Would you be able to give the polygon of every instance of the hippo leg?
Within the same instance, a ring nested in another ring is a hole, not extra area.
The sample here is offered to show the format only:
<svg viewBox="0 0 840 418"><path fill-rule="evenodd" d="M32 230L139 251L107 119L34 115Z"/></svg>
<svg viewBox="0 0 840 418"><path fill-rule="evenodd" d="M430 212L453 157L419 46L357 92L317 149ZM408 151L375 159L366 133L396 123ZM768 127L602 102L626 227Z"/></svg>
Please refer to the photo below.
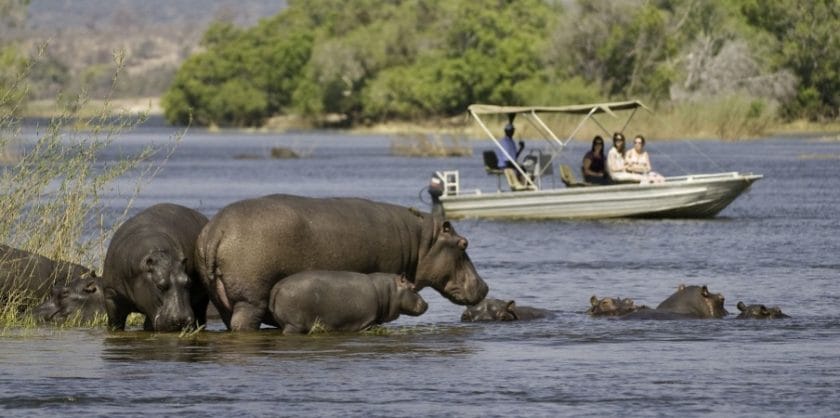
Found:
<svg viewBox="0 0 840 418"><path fill-rule="evenodd" d="M105 307L108 318L108 327L112 330L124 330L126 325L127 318L131 311L125 304L118 303L112 298L110 297L105 299Z"/></svg>
<svg viewBox="0 0 840 418"><path fill-rule="evenodd" d="M283 335L298 335L307 333L308 331L289 324L287 324L283 326L283 332L282 330Z"/></svg>

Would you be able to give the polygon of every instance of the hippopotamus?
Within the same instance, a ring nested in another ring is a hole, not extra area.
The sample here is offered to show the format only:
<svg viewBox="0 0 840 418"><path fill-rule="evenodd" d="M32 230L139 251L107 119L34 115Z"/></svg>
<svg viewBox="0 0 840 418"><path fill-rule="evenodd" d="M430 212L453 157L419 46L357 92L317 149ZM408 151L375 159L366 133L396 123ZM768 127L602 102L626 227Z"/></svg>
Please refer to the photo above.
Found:
<svg viewBox="0 0 840 418"><path fill-rule="evenodd" d="M735 319L772 319L789 318L789 316L783 313L781 309L776 306L769 308L762 304L756 304L746 305L743 301L739 301L736 306L741 313Z"/></svg>
<svg viewBox="0 0 840 418"><path fill-rule="evenodd" d="M97 316L105 314L105 301L101 284L101 279L96 277L77 278L66 285L55 285L49 298L32 311L32 315L39 320L45 322L61 322L71 319L76 319L82 323L91 323Z"/></svg>
<svg viewBox="0 0 840 418"><path fill-rule="evenodd" d="M377 273L367 274L351 272L323 271L306 271L291 275L276 283L271 290L270 301L270 312L284 334L304 334L309 332L316 323L320 323L327 331L353 332L363 330L371 326L395 320L402 314L418 316L424 313L428 307L427 303L416 291L412 283L407 280L405 276L388 273Z"/></svg>
<svg viewBox="0 0 840 418"><path fill-rule="evenodd" d="M118 228L108 247L104 264L102 285L109 326L112 330L124 330L127 316L134 311L145 315L144 329L150 331L177 331L206 324L208 297L196 270L195 257L195 242L202 228L208 221L204 215L190 208L168 203L162 203L147 208L125 222Z"/></svg>
<svg viewBox="0 0 840 418"><path fill-rule="evenodd" d="M593 316L622 316L635 311L641 308L647 308L645 305L637 306L632 298L609 297L599 298L594 294L590 299L590 306L586 312Z"/></svg>
<svg viewBox="0 0 840 418"><path fill-rule="evenodd" d="M197 258L200 275L225 324L232 330L257 330L262 323L277 325L268 310L271 289L279 281L295 273L310 270L348 271L362 273L404 273L417 291L430 286L455 304L469 305L477 303L488 293L488 287L479 275L466 252L468 241L457 233L449 221L411 208L356 198L314 198L277 194L235 202L221 209L203 229L197 241Z"/></svg>
<svg viewBox="0 0 840 418"><path fill-rule="evenodd" d="M49 295L54 285L64 285L76 279L94 277L94 271L81 265L61 260L55 260L30 252L0 244L0 303L6 303L10 295L15 295L15 303L19 303L21 309L37 305Z"/></svg>
<svg viewBox="0 0 840 418"><path fill-rule="evenodd" d="M531 320L553 316L553 312L543 309L525 306L517 306L514 300L506 300L486 298L477 304L467 307L461 316L461 322L498 321Z"/></svg>
<svg viewBox="0 0 840 418"><path fill-rule="evenodd" d="M722 318L728 314L724 307L724 297L720 294L711 294L706 285L700 286L693 285L689 286L681 284L678 290L661 303L655 309L641 308L620 317L624 319L682 319L705 318Z"/></svg>

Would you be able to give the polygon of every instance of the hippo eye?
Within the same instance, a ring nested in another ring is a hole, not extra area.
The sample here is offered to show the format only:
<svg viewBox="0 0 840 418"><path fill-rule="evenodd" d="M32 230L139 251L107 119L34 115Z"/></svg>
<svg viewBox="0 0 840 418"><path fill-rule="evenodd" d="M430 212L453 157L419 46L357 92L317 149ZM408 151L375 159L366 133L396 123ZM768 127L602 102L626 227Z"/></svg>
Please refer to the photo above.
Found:
<svg viewBox="0 0 840 418"><path fill-rule="evenodd" d="M442 229L444 233L449 233L453 230L452 229L450 222L449 223L448 221L443 223Z"/></svg>

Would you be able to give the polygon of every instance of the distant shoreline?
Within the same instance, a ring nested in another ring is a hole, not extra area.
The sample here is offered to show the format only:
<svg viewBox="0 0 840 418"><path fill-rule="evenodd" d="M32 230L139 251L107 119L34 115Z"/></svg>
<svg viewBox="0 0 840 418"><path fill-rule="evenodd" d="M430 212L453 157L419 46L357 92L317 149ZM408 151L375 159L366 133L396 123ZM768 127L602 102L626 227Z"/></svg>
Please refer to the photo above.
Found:
<svg viewBox="0 0 840 418"><path fill-rule="evenodd" d="M389 121L349 127L318 126L302 118L294 116L278 116L271 119L262 127L227 127L201 126L196 128L212 130L275 133L309 131L331 131L358 134L396 135L421 133L431 135L439 134L467 138L483 138L487 135L477 128L468 115L417 122ZM90 100L78 111L78 117L84 118L104 115L113 116L139 116L145 114L148 120L142 125L148 127L163 127L184 128L168 124L165 119L159 97L142 97L114 99L107 103L103 100ZM749 140L782 136L797 136L818 137L840 141L840 122L818 123L799 120L792 122L768 126L763 136L746 136L731 140ZM55 100L36 100L29 103L21 118L24 126L46 126L51 119L61 115ZM683 139L722 139L709 134L710 129L698 129L694 132L682 131L679 136L652 129L645 133L649 139L658 140L678 138ZM603 133L590 130L581 131L577 139L582 140ZM646 126L637 122L630 125ZM663 125L670 125L666 121Z"/></svg>

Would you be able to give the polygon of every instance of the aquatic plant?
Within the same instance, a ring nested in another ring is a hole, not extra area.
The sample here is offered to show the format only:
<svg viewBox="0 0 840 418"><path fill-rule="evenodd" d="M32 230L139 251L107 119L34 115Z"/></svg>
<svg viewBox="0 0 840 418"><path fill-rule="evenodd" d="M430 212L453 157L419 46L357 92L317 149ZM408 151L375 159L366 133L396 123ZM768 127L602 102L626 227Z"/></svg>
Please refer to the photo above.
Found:
<svg viewBox="0 0 840 418"><path fill-rule="evenodd" d="M61 105L58 115L50 119L46 127L37 126L34 133L23 132L21 119L9 113L0 118L0 150L14 149L16 153L4 152L15 156L0 168L0 189L5 193L0 202L0 242L56 260L62 260L88 266L100 266L107 249L106 245L116 228L125 218L140 188L157 173L175 149L183 134L175 135L169 145L149 146L135 155L125 155L113 162L102 161L99 156L123 133L137 127L147 120L148 111L138 114L113 108L107 98L98 113L91 117L80 117L78 111L89 99L84 92L74 96L61 96L58 101ZM129 174L135 181L135 186L116 222L107 225L101 197L113 181ZM29 326L15 312L22 305L33 305L23 299L26 295L12 290L10 295L3 295L6 302L0 302L3 324ZM2 94L0 98L0 107L18 108L24 106L24 94ZM116 66L112 81L113 91L124 68L124 52L115 52L114 59ZM29 87L23 82L9 87L26 91ZM163 162L151 161L151 157L161 154ZM29 72L31 64L22 71Z"/></svg>

